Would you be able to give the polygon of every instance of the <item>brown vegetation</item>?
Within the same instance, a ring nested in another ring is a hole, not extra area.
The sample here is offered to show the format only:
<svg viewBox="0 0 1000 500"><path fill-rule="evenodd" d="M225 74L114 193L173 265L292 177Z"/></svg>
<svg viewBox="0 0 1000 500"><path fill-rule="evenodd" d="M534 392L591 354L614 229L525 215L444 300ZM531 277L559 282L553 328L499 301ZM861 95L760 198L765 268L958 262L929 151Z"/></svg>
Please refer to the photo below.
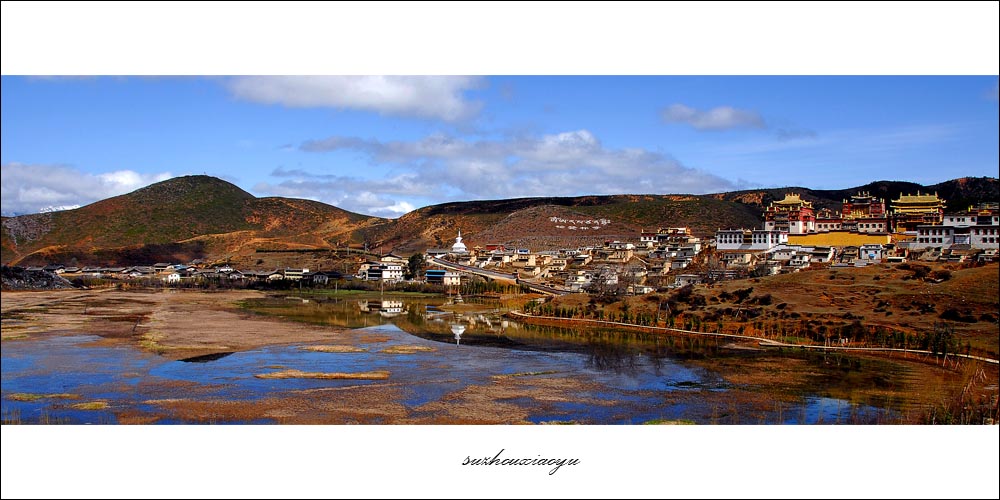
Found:
<svg viewBox="0 0 1000 500"><path fill-rule="evenodd" d="M335 372L305 372L293 369L261 374L255 374L254 377L262 379L320 379L343 380L384 380L389 378L390 374L388 371L376 371L349 373Z"/></svg>

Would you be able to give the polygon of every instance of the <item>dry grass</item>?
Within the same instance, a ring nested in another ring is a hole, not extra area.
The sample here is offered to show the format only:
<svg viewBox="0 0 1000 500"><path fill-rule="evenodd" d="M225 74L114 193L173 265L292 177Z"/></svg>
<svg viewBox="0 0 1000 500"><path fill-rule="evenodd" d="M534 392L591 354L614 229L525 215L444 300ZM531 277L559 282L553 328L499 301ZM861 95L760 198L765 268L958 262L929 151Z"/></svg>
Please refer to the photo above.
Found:
<svg viewBox="0 0 1000 500"><path fill-rule="evenodd" d="M92 402L87 402L70 405L71 408L79 410L102 410L108 408L108 403L105 401L90 401Z"/></svg>
<svg viewBox="0 0 1000 500"><path fill-rule="evenodd" d="M389 378L390 372L384 370L352 373L332 372L305 372L298 370L290 369L282 371L263 374L256 374L255 377L262 379L336 379L359 380L384 380Z"/></svg>
<svg viewBox="0 0 1000 500"><path fill-rule="evenodd" d="M352 353L367 352L369 349L346 345L317 345L315 346L305 346L300 349L314 352L333 353Z"/></svg>
<svg viewBox="0 0 1000 500"><path fill-rule="evenodd" d="M64 393L45 394L23 393L16 393L8 395L8 399L16 401L20 401L24 402L29 401L34 401L42 399L79 399L80 395Z"/></svg>
<svg viewBox="0 0 1000 500"><path fill-rule="evenodd" d="M510 378L519 377L524 377L545 375L561 373L558 371L541 371L539 372L522 372L509 374L505 374L493 375L492 378L496 380L506 379Z"/></svg>
<svg viewBox="0 0 1000 500"><path fill-rule="evenodd" d="M389 354L413 354L419 352L433 352L437 350L433 347L413 345L404 345L400 346L390 346L378 352Z"/></svg>

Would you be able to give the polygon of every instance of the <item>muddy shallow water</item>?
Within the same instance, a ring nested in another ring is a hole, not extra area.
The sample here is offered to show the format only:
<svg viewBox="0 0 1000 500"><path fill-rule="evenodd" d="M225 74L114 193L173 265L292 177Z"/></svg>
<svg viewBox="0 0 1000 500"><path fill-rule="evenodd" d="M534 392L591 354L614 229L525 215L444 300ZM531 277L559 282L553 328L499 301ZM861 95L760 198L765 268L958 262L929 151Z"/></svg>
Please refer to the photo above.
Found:
<svg viewBox="0 0 1000 500"><path fill-rule="evenodd" d="M176 359L144 349L136 342L65 330L34 333L23 339L3 341L2 356L3 419L5 423L328 423L340 424L543 423L636 424L652 422L743 424L894 423L913 408L905 392L912 389L914 376L904 364L878 359L746 350L714 341L610 331L583 331L521 324L501 318L487 302L473 312L451 313L443 298L309 298L270 297L245 299L242 310L255 313L244 321L260 321L280 316L290 326L320 330L319 338L239 350L224 350Z"/></svg>

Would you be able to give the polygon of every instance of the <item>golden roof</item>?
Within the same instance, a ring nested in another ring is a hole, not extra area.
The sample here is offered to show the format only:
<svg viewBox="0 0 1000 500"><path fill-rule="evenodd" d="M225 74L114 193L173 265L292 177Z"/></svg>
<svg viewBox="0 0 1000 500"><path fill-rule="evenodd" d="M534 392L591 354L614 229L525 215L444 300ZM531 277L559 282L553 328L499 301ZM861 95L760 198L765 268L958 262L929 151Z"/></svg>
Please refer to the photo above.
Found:
<svg viewBox="0 0 1000 500"><path fill-rule="evenodd" d="M926 203L944 203L945 200L939 198L937 194L920 194L919 192L915 195L901 195L899 199L891 201L894 204L903 204Z"/></svg>
<svg viewBox="0 0 1000 500"><path fill-rule="evenodd" d="M776 201L772 202L772 205L781 205L785 206L798 205L802 205L808 207L812 207L811 203L806 201L802 200L799 194L791 193L786 193L784 200Z"/></svg>

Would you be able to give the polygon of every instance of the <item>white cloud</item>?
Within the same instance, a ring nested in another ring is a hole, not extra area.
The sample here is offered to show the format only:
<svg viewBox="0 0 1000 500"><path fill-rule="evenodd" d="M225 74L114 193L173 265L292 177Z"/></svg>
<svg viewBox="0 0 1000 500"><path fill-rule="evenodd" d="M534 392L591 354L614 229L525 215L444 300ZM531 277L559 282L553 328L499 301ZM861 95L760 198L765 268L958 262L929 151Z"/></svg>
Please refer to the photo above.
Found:
<svg viewBox="0 0 1000 500"><path fill-rule="evenodd" d="M372 111L384 114L436 119L452 122L457 122L474 117L483 105L479 102L467 100L463 93L482 84L481 77L449 76L245 76L226 79L226 86L236 97L256 102L294 107L326 107Z"/></svg>
<svg viewBox="0 0 1000 500"><path fill-rule="evenodd" d="M2 211L4 215L35 213L53 207L68 207L84 205L109 197L127 193L152 183L168 179L173 176L168 172L162 173L144 174L128 170L121 170L96 175L82 172L71 167L58 165L29 165L18 163L3 164L0 185L2 193Z"/></svg>
<svg viewBox="0 0 1000 500"><path fill-rule="evenodd" d="M681 104L673 104L661 112L663 120L670 123L685 123L699 130L725 130L739 128L755 128L760 129L766 127L764 120L757 112L739 109L727 106L722 106L706 110L700 110Z"/></svg>
<svg viewBox="0 0 1000 500"><path fill-rule="evenodd" d="M392 177L374 180L336 175L320 175L298 170L277 169L271 175L284 180L276 184L262 183L254 187L257 192L318 199L355 212L393 216L418 202L428 204L459 200L636 193L703 193L733 189L733 184L725 179L685 166L665 155L641 149L613 149L605 147L596 136L586 129L536 137L518 137L505 140L468 140L443 134L434 134L419 140L382 142L376 140L337 136L303 143L299 149L309 152L349 150L363 153L375 164L392 166L397 173Z"/></svg>

